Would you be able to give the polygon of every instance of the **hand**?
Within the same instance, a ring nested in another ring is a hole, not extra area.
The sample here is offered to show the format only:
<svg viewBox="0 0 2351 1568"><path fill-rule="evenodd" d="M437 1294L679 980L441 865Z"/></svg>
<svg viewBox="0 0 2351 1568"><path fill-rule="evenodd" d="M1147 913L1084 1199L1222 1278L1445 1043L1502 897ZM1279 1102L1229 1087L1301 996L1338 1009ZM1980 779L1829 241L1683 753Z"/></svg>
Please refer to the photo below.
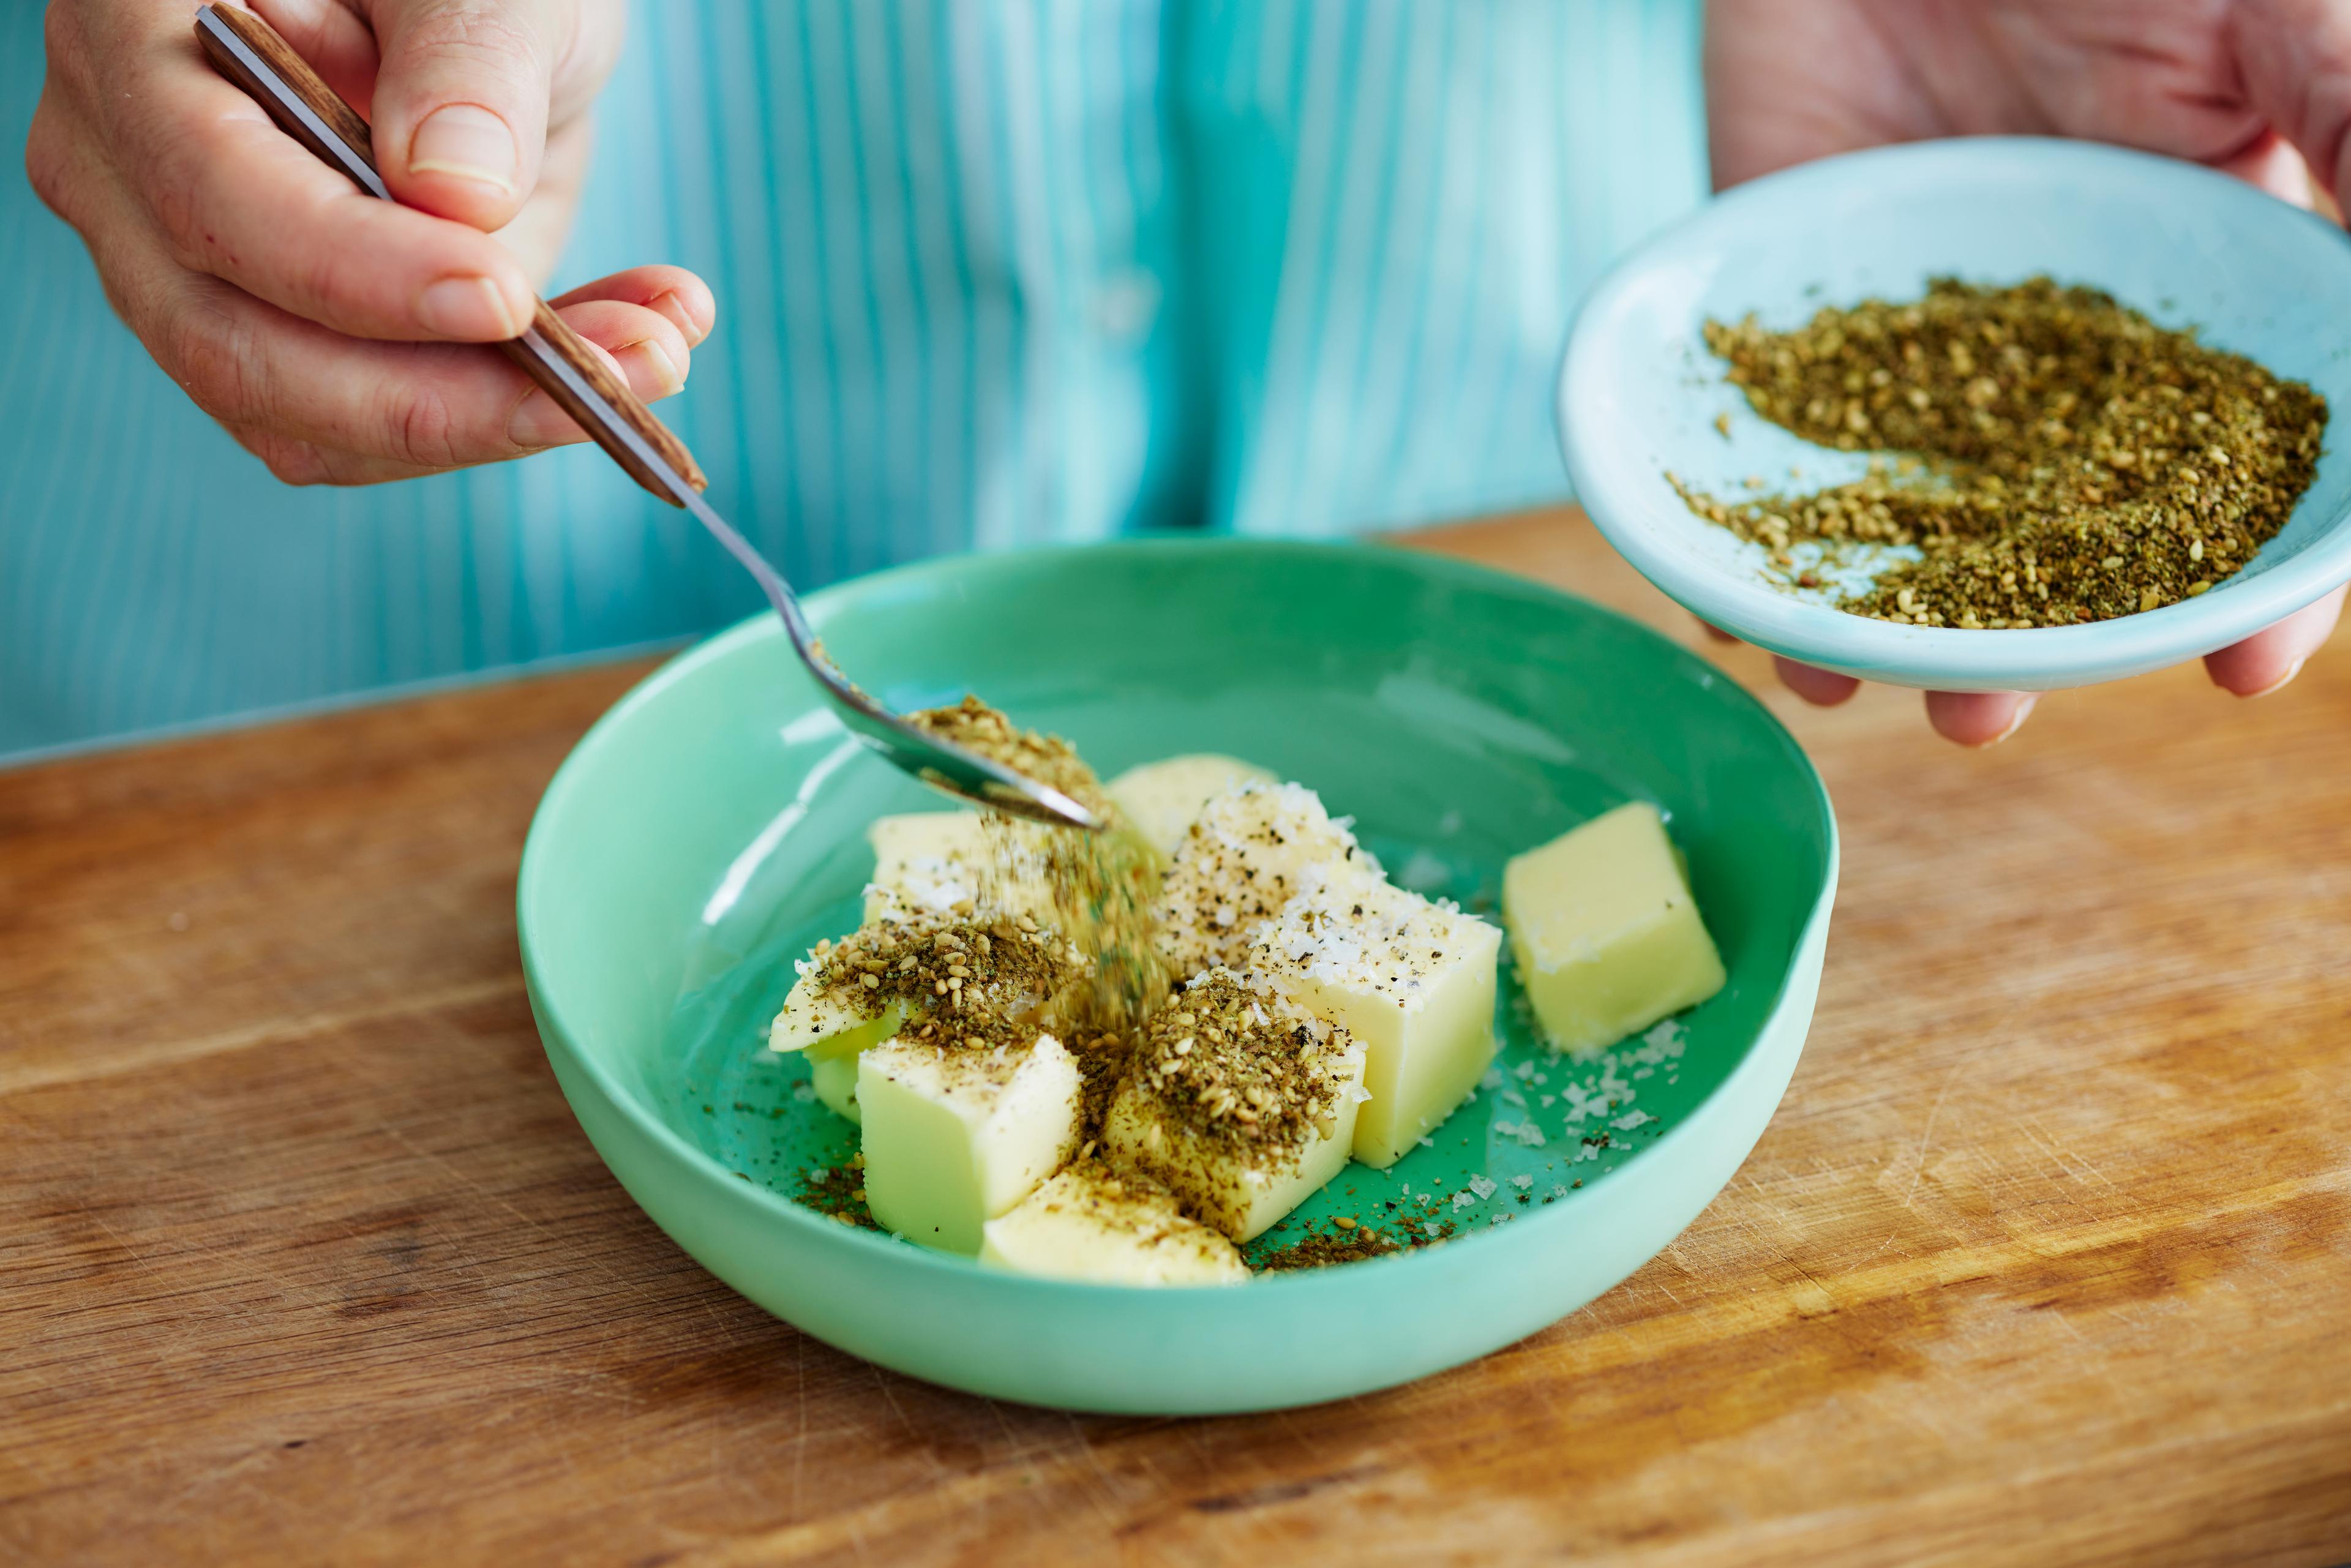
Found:
<svg viewBox="0 0 2351 1568"><path fill-rule="evenodd" d="M2085 137L2190 159L2239 175L2286 199L2309 205L2314 179L2351 210L2351 6L2345 0L1708 0L1705 59L1713 172L1727 186L1801 162L1889 142L1964 134L2036 133ZM2262 695L2286 684L2331 633L2346 602L2343 589L2204 662L2213 683L2239 695ZM2036 700L2028 694L1928 695L1928 717L1940 734L1967 746L1989 746L2016 730ZM1834 705L1858 689L1852 678L1779 660L1781 679L1806 701Z"/></svg>
<svg viewBox="0 0 2351 1568"><path fill-rule="evenodd" d="M529 320L535 277L553 264L588 161L590 100L618 52L623 0L248 0L371 123L376 161L402 206L369 197L278 130L252 99L215 74L196 46L187 0L53 0L47 16L48 73L27 145L26 168L41 198L85 238L114 308L188 394L287 483L364 484L509 458L585 437L577 425L502 357L472 346L515 337ZM553 301L567 322L605 353L642 398L676 392L716 314L709 289L682 268L643 266L589 284Z"/></svg>

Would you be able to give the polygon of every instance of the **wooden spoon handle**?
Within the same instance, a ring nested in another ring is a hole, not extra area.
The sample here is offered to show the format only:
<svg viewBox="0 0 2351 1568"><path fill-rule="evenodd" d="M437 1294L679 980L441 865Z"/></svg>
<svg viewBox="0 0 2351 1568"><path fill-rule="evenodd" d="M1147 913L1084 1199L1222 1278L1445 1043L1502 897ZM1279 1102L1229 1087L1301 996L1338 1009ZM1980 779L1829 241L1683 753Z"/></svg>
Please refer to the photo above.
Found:
<svg viewBox="0 0 2351 1568"><path fill-rule="evenodd" d="M532 327L520 337L496 346L565 411L641 486L672 505L685 505L680 485L702 491L708 482L686 446L657 419L601 357L541 299L536 302ZM371 195L392 199L374 164L369 128L273 27L255 14L228 5L207 4L197 12L196 28L201 47L220 73L256 99L280 127L323 161L341 170ZM639 443L669 467L666 474L640 455ZM623 426L638 438L633 444L622 434Z"/></svg>

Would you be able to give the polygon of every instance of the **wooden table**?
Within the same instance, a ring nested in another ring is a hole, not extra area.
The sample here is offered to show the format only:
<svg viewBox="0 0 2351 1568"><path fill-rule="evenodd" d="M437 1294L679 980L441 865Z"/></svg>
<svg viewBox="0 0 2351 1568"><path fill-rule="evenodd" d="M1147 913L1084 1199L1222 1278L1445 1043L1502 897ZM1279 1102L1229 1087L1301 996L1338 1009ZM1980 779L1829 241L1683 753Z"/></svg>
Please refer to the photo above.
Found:
<svg viewBox="0 0 2351 1568"><path fill-rule="evenodd" d="M567 747L645 667L621 664L0 774L0 1561L1196 1562L1224 1557L1497 1563L1544 1558L1670 1564L2340 1563L2351 1545L2351 637L2271 699L2232 701L2191 669L2050 700L2019 738L1979 755L1932 739L1907 693L1811 711L1775 691L1753 650L1716 655L1773 704L1818 760L1841 810L1846 865L1816 1027L1785 1105L1734 1184L1673 1248L1591 1308L1484 1362L1384 1395L1275 1416L1184 1421L1081 1417L980 1401L885 1374L799 1335L705 1276L638 1213L599 1164L558 1093L527 1012L511 922L511 885L529 810ZM1448 529L1426 543L1568 585L1697 643L1693 631L1567 515Z"/></svg>

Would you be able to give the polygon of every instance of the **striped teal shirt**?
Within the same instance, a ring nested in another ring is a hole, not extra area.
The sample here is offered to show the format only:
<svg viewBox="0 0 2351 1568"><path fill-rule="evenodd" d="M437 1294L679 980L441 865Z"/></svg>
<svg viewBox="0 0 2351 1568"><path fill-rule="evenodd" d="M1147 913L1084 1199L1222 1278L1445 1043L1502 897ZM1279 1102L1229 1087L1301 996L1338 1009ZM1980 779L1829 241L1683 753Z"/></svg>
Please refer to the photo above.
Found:
<svg viewBox="0 0 2351 1568"><path fill-rule="evenodd" d="M1551 375L1576 299L1615 253L1699 200L1706 183L1693 0L664 0L661 26L639 26L602 106L597 168L557 287L644 260L677 261L711 281L722 313L685 392L662 409L702 459L722 504L802 587L929 554L1167 527L1322 536L1520 506L1564 495L1549 415ZM754 610L757 593L716 549L585 447L466 474L365 490L284 489L189 404L110 315L83 249L16 179L0 182L0 756L693 633ZM0 18L0 125L20 147L39 85L40 8L17 5Z"/></svg>

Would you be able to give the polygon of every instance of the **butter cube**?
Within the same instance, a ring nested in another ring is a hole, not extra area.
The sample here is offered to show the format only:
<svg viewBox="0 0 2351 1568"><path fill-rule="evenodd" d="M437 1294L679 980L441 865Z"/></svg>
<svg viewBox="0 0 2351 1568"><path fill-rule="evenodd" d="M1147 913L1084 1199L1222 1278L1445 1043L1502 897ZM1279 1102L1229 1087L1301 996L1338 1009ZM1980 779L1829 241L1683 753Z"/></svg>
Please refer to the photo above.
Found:
<svg viewBox="0 0 2351 1568"><path fill-rule="evenodd" d="M853 1053L833 1058L810 1058L810 1085L819 1102L852 1124L862 1124L862 1119L856 1094L860 1057Z"/></svg>
<svg viewBox="0 0 2351 1568"><path fill-rule="evenodd" d="M1001 816L991 821L977 810L902 813L875 820L866 831L877 862L865 894L863 919L868 925L951 915L959 904L1016 917L1024 914L1044 921L1050 917L1050 896L1045 873L1046 827Z"/></svg>
<svg viewBox="0 0 2351 1568"><path fill-rule="evenodd" d="M820 1102L852 1123L861 1119L855 1098L856 1061L859 1053L896 1035L909 1013L904 1002L890 1002L878 1016L867 1016L844 1004L835 994L819 989L813 962L804 967L769 1029L768 1048L779 1053L804 1052L810 1060L812 1087Z"/></svg>
<svg viewBox="0 0 2351 1568"><path fill-rule="evenodd" d="M1005 1216L987 1222L979 1260L984 1264L1027 1275L1127 1286L1224 1285L1246 1281L1248 1271L1233 1244L1218 1232L1185 1217L1167 1188L1131 1173L1116 1173L1091 1162L1066 1168Z"/></svg>
<svg viewBox="0 0 2351 1568"><path fill-rule="evenodd" d="M835 992L820 988L816 964L806 964L769 1030L768 1049L779 1052L807 1051L812 1057L852 1055L894 1034L906 1016L903 1004L891 1004L877 1016L853 1009Z"/></svg>
<svg viewBox="0 0 2351 1568"><path fill-rule="evenodd" d="M1302 893L1258 930L1250 958L1259 973L1296 998L1311 1012L1353 1035L1365 1051L1364 1086L1368 1093L1352 1138L1353 1157L1379 1169L1392 1165L1449 1115L1473 1091L1496 1052L1492 1026L1500 931L1471 915L1375 879L1358 879Z"/></svg>
<svg viewBox="0 0 2351 1568"><path fill-rule="evenodd" d="M1273 988L1215 968L1193 979L1150 1019L1104 1120L1102 1138L1110 1164L1149 1176L1170 1188L1188 1211L1236 1240L1245 1241L1263 1231L1332 1178L1347 1163L1362 1098L1364 1051L1343 1030L1331 1028Z"/></svg>
<svg viewBox="0 0 2351 1568"><path fill-rule="evenodd" d="M968 1007L968 1018L1032 1019L1082 977L1084 959L1045 933L1026 934L999 925L993 935L926 915L902 922L885 919L867 925L837 946L824 941L797 967L799 975L769 1030L768 1047L778 1052L805 1052L810 1063L812 1087L822 1103L854 1123L862 1120L857 1091L859 1054L900 1035L911 1020L922 1019L925 1037L946 1026L959 1038L969 1030L935 1020L942 1006L950 1019Z"/></svg>
<svg viewBox="0 0 2351 1568"><path fill-rule="evenodd" d="M1207 800L1174 852L1162 884L1162 944L1176 974L1194 974L1217 965L1238 967L1246 962L1255 926L1278 916L1290 899L1312 885L1380 876L1376 862L1356 841L1347 822L1332 819L1314 792L1300 785L1248 783Z"/></svg>
<svg viewBox="0 0 2351 1568"><path fill-rule="evenodd" d="M1638 801L1621 806L1507 863L1503 907L1519 973L1545 1033L1562 1051L1604 1047L1714 995L1726 981L1725 969L1697 909L1684 870L1654 805Z"/></svg>
<svg viewBox="0 0 2351 1568"><path fill-rule="evenodd" d="M1206 753L1184 755L1138 766L1122 774L1106 786L1107 794L1138 832L1164 855L1172 855L1209 800L1246 783L1277 784L1279 780L1269 771L1231 757Z"/></svg>
<svg viewBox="0 0 2351 1568"><path fill-rule="evenodd" d="M1027 1048L939 1047L903 1036L859 1054L857 1085L868 1206L876 1219L893 1232L926 1247L969 1255L980 1250L985 1223L1014 1208L1061 1166L1074 1151L1078 1128L1080 1074L1074 1059L1051 1035L1042 1033Z"/></svg>

